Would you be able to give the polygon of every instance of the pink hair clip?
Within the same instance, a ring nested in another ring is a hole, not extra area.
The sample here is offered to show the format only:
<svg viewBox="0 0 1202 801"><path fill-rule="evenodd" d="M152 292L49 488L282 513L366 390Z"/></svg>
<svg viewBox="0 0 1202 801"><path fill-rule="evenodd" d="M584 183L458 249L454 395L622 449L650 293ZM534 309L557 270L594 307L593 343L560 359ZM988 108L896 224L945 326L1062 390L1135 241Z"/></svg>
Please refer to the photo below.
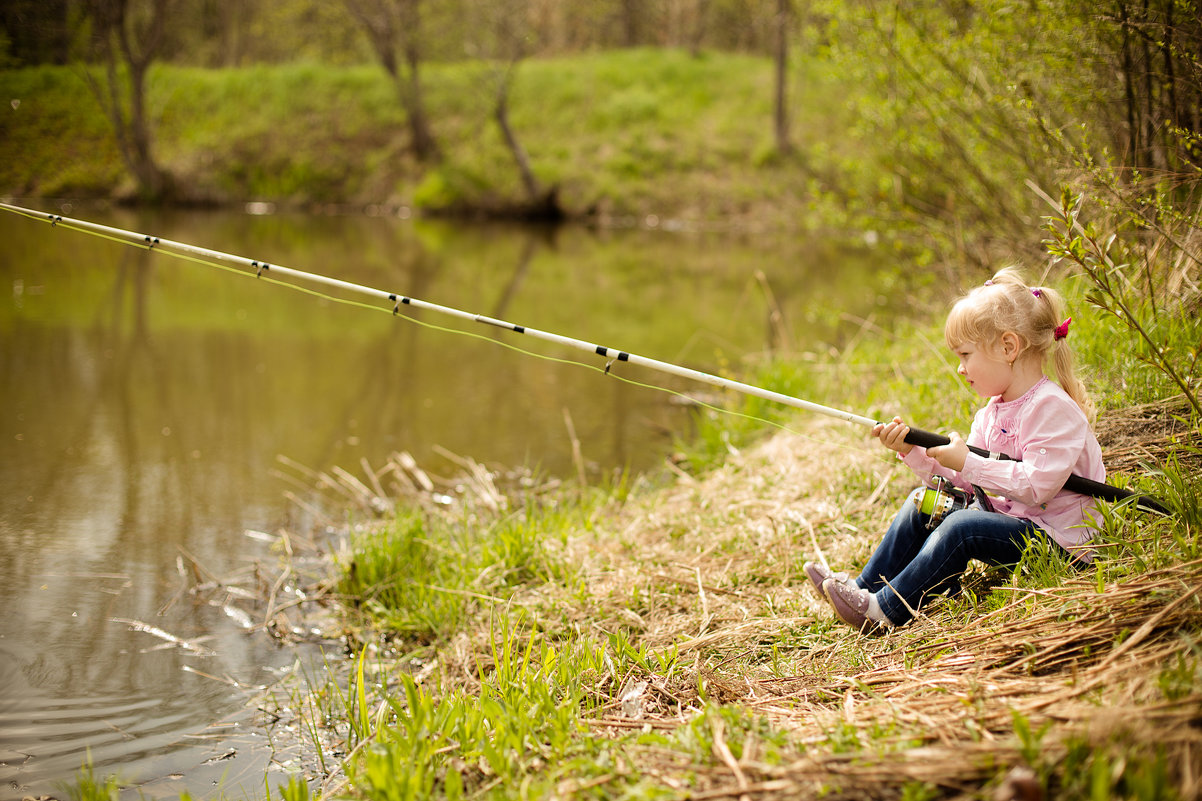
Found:
<svg viewBox="0 0 1202 801"><path fill-rule="evenodd" d="M994 282L993 281L992 279L987 279L984 283L983 285L987 287L992 286Z"/></svg>
<svg viewBox="0 0 1202 801"><path fill-rule="evenodd" d="M1067 318L1054 329L1054 341L1058 341L1067 337L1070 324L1072 321L1072 317Z"/></svg>

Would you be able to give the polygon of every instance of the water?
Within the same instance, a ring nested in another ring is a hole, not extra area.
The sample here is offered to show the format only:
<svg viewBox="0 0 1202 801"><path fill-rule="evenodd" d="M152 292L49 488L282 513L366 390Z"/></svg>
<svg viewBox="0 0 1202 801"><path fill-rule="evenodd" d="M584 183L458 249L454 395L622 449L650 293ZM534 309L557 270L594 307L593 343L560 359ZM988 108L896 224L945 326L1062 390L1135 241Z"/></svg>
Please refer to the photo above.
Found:
<svg viewBox="0 0 1202 801"><path fill-rule="evenodd" d="M689 426L689 411L669 395L619 382L598 372L516 353L498 342L604 367L585 355L421 312L421 322L473 332L464 336L114 243L4 213L0 221L0 605L0 799L61 792L89 755L99 777L115 773L146 796L262 797L272 753L248 703L296 662L315 653L278 644L260 630L246 631L225 608L242 602L218 590L194 592L200 577L244 576L254 563L275 564L266 544L253 534L306 526L276 456L317 469L380 464L404 450L432 473L450 473L447 451L498 466L528 465L547 475L576 475L568 417L579 440L589 479L656 466ZM386 217L55 211L340 278L709 371L773 347L815 348L836 335L842 311L864 316L877 306L867 256L814 240L774 241L653 231L547 231L421 223ZM706 391L659 374L623 373L658 385Z"/></svg>

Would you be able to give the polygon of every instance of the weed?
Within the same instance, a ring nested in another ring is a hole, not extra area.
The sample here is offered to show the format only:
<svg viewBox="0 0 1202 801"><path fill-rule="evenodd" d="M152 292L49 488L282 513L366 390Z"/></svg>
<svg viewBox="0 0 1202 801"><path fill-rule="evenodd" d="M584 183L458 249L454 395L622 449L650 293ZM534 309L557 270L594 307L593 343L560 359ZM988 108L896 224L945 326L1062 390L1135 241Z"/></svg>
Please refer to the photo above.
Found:
<svg viewBox="0 0 1202 801"><path fill-rule="evenodd" d="M505 601L518 587L553 580L569 585L573 572L557 551L566 542L566 532L588 515L587 504L564 505L557 508L529 503L523 510L486 520L484 511L461 520L404 509L387 526L358 532L343 559L341 589L376 626L393 635L425 641L446 638L457 632L477 609Z"/></svg>
<svg viewBox="0 0 1202 801"><path fill-rule="evenodd" d="M1081 738L1071 738L1065 743L1063 760L1057 768L1058 781L1054 783L1057 797L1095 801L1120 798L1142 801L1161 801L1177 796L1170 788L1164 753L1156 747L1142 747L1136 744L1117 741L1098 743Z"/></svg>
<svg viewBox="0 0 1202 801"><path fill-rule="evenodd" d="M543 774L558 772L563 764L582 750L593 751L592 739L582 732L578 716L586 703L580 681L581 675L595 668L595 661L573 649L557 648L534 629L525 627L521 620L496 615L493 622L489 665L477 664L480 681L479 694L471 695L456 690L442 694L417 684L411 676L402 676L403 699L388 697L391 719L377 721L373 741L350 769L357 789L369 798L415 799L437 794L456 799L467 793L488 793L492 788L525 786L546 781Z"/></svg>
<svg viewBox="0 0 1202 801"><path fill-rule="evenodd" d="M280 801L311 801L314 797L308 783L299 777L295 776L291 776L286 784L276 787ZM270 788L268 788L267 795L267 799L271 798Z"/></svg>
<svg viewBox="0 0 1202 801"><path fill-rule="evenodd" d="M902 801L932 801L941 797L942 793L938 787L928 782L910 782L903 785L901 796Z"/></svg>
<svg viewBox="0 0 1202 801"><path fill-rule="evenodd" d="M77 773L74 785L65 789L73 801L117 801L120 791L120 785L116 776L110 776L102 780L96 777L89 754L83 765Z"/></svg>
<svg viewBox="0 0 1202 801"><path fill-rule="evenodd" d="M1190 695L1199 683L1197 656L1197 648L1196 644L1190 650L1191 654L1188 658L1186 653L1180 652L1176 654L1176 664L1163 668L1157 678L1158 687L1166 699L1170 701L1178 701Z"/></svg>

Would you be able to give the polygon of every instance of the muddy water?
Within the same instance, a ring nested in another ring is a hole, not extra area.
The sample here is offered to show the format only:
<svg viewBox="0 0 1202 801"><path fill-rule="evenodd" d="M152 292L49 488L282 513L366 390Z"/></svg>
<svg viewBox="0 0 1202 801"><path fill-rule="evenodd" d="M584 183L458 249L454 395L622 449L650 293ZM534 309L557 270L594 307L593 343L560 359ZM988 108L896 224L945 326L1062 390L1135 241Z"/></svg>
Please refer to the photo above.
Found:
<svg viewBox="0 0 1202 801"><path fill-rule="evenodd" d="M114 774L147 797L263 796L265 773L279 768L247 705L257 690L316 653L279 645L260 630L246 630L238 597L194 590L203 579L238 576L275 558L260 535L308 524L284 494L297 487L279 473L278 455L315 469L383 463L394 452L407 451L432 472L446 471L445 450L496 465L529 465L549 475L576 474L566 420L570 416L591 481L617 470L655 467L689 426L688 412L666 395L498 346L500 340L549 356L590 359L488 330L467 337L0 212L0 703L0 799L61 792L89 756L99 777ZM820 241L777 241L647 230L550 232L413 223L396 217L204 214L145 214L78 208L61 213L325 274L702 369L717 370L774 347L817 348L837 336L841 312L866 316L877 304L867 254L841 250ZM461 329L465 326L419 313L420 322ZM684 388L663 376L631 376Z"/></svg>

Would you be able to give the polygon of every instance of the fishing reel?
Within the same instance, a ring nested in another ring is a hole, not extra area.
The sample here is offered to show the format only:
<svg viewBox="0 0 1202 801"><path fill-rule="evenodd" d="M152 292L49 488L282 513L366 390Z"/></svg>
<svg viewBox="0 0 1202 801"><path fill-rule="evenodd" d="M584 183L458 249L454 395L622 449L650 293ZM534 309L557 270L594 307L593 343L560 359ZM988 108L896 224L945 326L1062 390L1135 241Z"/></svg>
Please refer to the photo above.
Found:
<svg viewBox="0 0 1202 801"><path fill-rule="evenodd" d="M919 512L927 517L926 528L929 532L941 524L948 514L966 508L974 499L974 495L955 486L949 481L941 476L934 476L932 482L934 486L925 489L922 495L915 497L914 502Z"/></svg>

